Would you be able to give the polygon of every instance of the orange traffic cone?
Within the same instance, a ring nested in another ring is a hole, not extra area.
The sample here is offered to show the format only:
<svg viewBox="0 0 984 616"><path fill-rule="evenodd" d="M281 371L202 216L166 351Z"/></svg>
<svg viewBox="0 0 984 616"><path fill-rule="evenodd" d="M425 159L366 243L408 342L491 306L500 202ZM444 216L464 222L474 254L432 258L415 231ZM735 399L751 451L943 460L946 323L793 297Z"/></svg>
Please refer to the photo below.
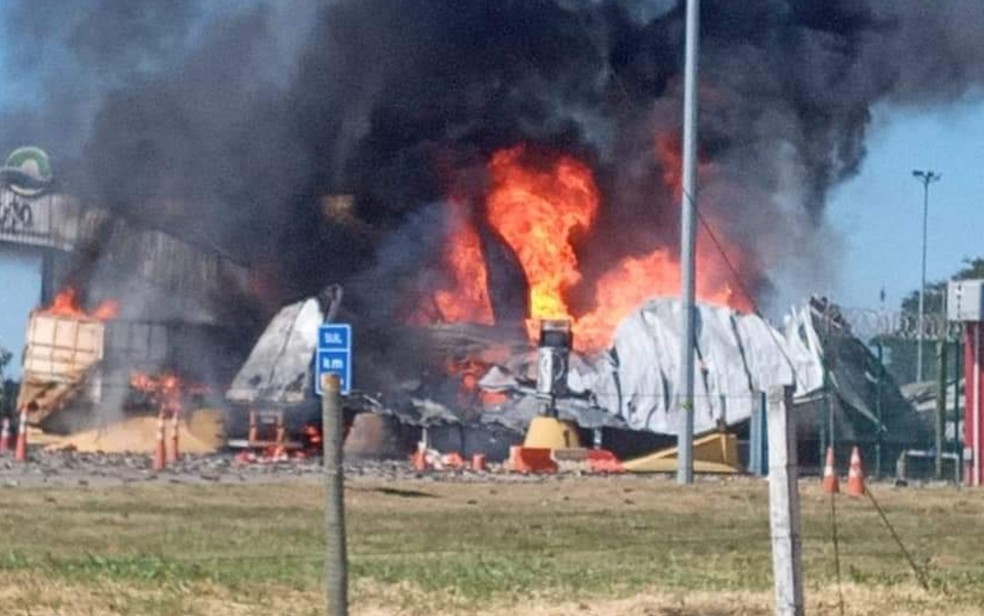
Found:
<svg viewBox="0 0 984 616"><path fill-rule="evenodd" d="M826 459L823 474L823 478L822 482L823 492L827 494L834 494L839 493L839 483L834 466L834 452L832 447L828 447L826 454Z"/></svg>
<svg viewBox="0 0 984 616"><path fill-rule="evenodd" d="M855 497L859 497L863 496L865 491L864 478L861 459L858 447L855 446L852 450L846 493L850 496Z"/></svg>
<svg viewBox="0 0 984 616"><path fill-rule="evenodd" d="M10 439L11 435L10 428L10 422L9 417L4 416L2 423L2 428L0 428L0 454L7 453L10 449Z"/></svg>
<svg viewBox="0 0 984 616"><path fill-rule="evenodd" d="M424 441L419 441L417 448L411 457L412 464L415 470L420 471L424 471L428 470L430 466L427 459L427 448Z"/></svg>
<svg viewBox="0 0 984 616"><path fill-rule="evenodd" d="M446 467L452 469L460 469L465 467L465 462L463 457L457 452L452 452L441 457L440 462Z"/></svg>
<svg viewBox="0 0 984 616"><path fill-rule="evenodd" d="M18 428L18 435L15 449L14 460L22 462L27 460L27 425L28 424L26 407L21 409Z"/></svg>
<svg viewBox="0 0 984 616"><path fill-rule="evenodd" d="M482 472L487 471L487 462L485 454L475 453L477 454L473 454L471 467L473 471Z"/></svg>
<svg viewBox="0 0 984 616"><path fill-rule="evenodd" d="M158 471L163 470L166 466L165 422L163 410L160 410L158 417L158 428L155 449L152 466L153 470Z"/></svg>

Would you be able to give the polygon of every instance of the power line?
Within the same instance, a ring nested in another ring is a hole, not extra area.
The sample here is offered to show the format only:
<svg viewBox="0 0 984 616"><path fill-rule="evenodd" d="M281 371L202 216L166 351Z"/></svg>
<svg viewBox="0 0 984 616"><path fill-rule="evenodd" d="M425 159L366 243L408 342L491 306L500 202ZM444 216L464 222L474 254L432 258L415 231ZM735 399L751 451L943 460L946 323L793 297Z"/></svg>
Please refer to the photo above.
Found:
<svg viewBox="0 0 984 616"><path fill-rule="evenodd" d="M731 273L732 277L742 293L752 306L754 315L767 322L760 309L753 295L745 285L737 268L733 263L708 222L694 202L694 207L698 220L712 241ZM805 392L807 388L794 363L780 342L776 339L776 335L771 326L767 328L771 339L787 362L800 389ZM688 193L687 198L693 202L692 198Z"/></svg>
<svg viewBox="0 0 984 616"><path fill-rule="evenodd" d="M835 578L837 586L839 611L840 616L844 616L844 597L843 593L840 556L839 543L839 537L835 499L836 495L832 491L829 495L831 516L831 535L834 552Z"/></svg>
<svg viewBox="0 0 984 616"><path fill-rule="evenodd" d="M872 493L865 485L865 493L871 501L878 514L913 571L921 587L928 592L929 586L924 573L916 563L910 552L906 548L896 530L890 522Z"/></svg>

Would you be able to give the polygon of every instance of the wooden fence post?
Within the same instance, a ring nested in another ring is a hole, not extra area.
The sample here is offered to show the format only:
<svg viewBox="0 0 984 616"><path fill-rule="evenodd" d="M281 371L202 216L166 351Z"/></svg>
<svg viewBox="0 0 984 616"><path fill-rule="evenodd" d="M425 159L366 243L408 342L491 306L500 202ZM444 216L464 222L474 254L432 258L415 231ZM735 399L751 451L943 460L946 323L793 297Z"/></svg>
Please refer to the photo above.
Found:
<svg viewBox="0 0 984 616"><path fill-rule="evenodd" d="M340 378L334 374L327 374L322 376L322 414L324 479L325 487L325 521L326 543L325 551L326 611L327 616L348 616L348 576L344 503L344 478L343 459L344 419L340 396Z"/></svg>

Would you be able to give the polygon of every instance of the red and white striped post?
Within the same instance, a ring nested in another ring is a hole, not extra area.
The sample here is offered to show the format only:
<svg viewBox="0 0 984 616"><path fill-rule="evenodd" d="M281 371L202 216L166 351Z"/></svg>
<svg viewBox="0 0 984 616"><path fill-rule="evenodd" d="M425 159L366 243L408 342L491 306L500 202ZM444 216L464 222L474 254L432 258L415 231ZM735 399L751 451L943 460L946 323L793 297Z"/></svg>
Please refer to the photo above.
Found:
<svg viewBox="0 0 984 616"><path fill-rule="evenodd" d="M946 309L948 321L961 323L963 332L964 386L963 451L963 482L969 486L980 486L984 475L984 457L981 450L984 439L984 396L981 391L982 374L984 370L984 327L984 279L969 280L950 280L947 286Z"/></svg>
<svg viewBox="0 0 984 616"><path fill-rule="evenodd" d="M20 411L18 430L18 435L15 449L14 458L17 461L23 462L27 460L27 433L28 417L26 407L22 407Z"/></svg>
<svg viewBox="0 0 984 616"><path fill-rule="evenodd" d="M967 322L964 328L964 382L965 400L964 431L964 483L969 486L980 486L984 472L984 458L981 454L981 446L984 441L984 398L981 394L981 385L984 368L982 353L984 349L984 329L981 322Z"/></svg>
<svg viewBox="0 0 984 616"><path fill-rule="evenodd" d="M153 470L158 471L163 470L166 466L165 422L164 408L160 407L158 415L158 423L156 440L152 466Z"/></svg>
<svg viewBox="0 0 984 616"><path fill-rule="evenodd" d="M172 412L172 433L171 437L172 445L168 461L172 463L177 462L180 456L179 439L180 413L180 408L175 408Z"/></svg>
<svg viewBox="0 0 984 616"><path fill-rule="evenodd" d="M10 421L9 417L5 416L2 421L2 428L0 428L0 454L7 453L10 449L10 440L11 436L10 425Z"/></svg>

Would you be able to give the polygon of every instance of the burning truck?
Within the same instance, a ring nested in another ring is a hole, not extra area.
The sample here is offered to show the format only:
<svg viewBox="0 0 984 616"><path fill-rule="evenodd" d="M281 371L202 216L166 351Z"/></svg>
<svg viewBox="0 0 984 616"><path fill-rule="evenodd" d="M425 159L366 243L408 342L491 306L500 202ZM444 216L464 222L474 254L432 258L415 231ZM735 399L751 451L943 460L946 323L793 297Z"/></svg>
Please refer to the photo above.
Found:
<svg viewBox="0 0 984 616"><path fill-rule="evenodd" d="M329 288L317 298L311 298L285 307L276 314L262 334L225 394L232 409L226 430L230 446L238 448L291 451L304 450L321 444L320 406L313 396L313 362L319 326L326 321L331 321L338 310L341 299L341 288ZM347 424L354 418L350 412Z"/></svg>

